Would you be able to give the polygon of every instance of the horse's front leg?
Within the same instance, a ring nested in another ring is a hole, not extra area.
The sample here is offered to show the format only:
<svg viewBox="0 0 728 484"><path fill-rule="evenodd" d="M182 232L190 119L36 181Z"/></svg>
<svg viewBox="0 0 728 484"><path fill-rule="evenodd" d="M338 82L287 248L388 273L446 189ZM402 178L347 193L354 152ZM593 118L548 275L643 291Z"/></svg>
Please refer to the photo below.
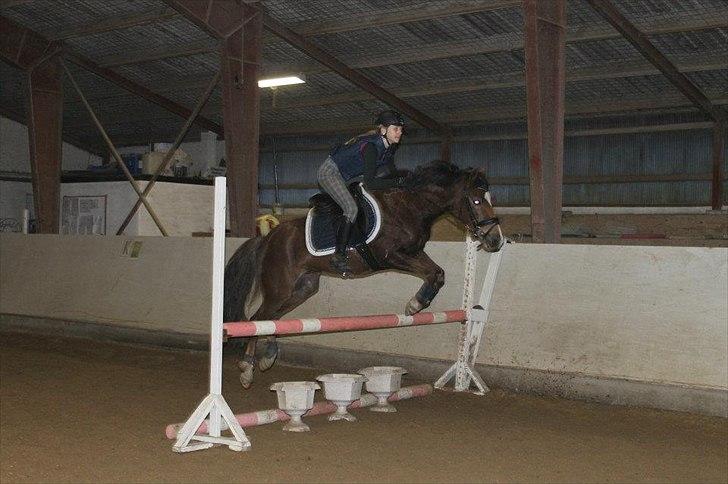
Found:
<svg viewBox="0 0 728 484"><path fill-rule="evenodd" d="M390 254L386 261L395 268L416 276L420 278L424 281L417 293L411 298L406 307L405 312L408 316L414 314L428 307L443 285L445 281L445 277L444 270L440 267L424 252L420 252L414 255L398 253Z"/></svg>

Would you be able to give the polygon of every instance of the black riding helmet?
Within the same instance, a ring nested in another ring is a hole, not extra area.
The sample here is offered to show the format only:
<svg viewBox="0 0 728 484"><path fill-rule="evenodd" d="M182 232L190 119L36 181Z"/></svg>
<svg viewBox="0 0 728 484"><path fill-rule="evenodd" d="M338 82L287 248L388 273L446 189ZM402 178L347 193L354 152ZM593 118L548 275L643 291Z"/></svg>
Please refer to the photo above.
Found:
<svg viewBox="0 0 728 484"><path fill-rule="evenodd" d="M379 113L376 119L375 125L381 125L385 127L392 125L404 127L405 124L403 116L398 112L393 110L386 110Z"/></svg>

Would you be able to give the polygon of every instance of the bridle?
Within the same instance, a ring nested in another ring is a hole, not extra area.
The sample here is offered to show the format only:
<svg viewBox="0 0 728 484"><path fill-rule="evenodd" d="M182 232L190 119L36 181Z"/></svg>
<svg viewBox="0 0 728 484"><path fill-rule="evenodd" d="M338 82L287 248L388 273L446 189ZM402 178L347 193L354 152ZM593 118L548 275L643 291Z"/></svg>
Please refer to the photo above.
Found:
<svg viewBox="0 0 728 484"><path fill-rule="evenodd" d="M473 233L478 237L478 231L482 231L484 227L489 227L480 235L484 238L488 236L493 229L499 225L499 218L495 216L481 219L478 219L473 206L476 204L471 197L466 194L464 196L473 228ZM484 192L484 199L490 203L490 199L487 188L483 188Z"/></svg>

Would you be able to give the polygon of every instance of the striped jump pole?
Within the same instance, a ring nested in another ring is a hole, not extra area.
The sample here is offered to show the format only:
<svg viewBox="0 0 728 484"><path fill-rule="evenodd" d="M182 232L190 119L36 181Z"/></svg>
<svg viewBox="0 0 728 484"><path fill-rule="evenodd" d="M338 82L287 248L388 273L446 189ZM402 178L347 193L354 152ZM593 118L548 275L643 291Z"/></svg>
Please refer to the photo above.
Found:
<svg viewBox="0 0 728 484"><path fill-rule="evenodd" d="M269 424L276 422L284 422L290 420L290 416L280 409L271 409L234 415L241 427L245 428ZM434 390L431 384L420 384L411 386L403 387L388 397L389 402L401 401L430 395ZM309 417L334 413L337 409L336 405L330 402L315 402L313 406L303 417ZM350 410L369 407L375 405L378 401L377 397L371 394L363 394L360 399L353 402L346 408ZM168 439L175 439L183 424L170 424L165 429L165 434ZM208 423L206 419L197 430L197 434L204 434L208 429ZM223 425L222 430L227 429Z"/></svg>
<svg viewBox="0 0 728 484"><path fill-rule="evenodd" d="M232 322L224 323L223 327L227 337L246 337L276 335L337 332L436 324L463 322L469 320L469 313L476 310L450 310L452 311L418 313L412 316L392 314L380 315L316 318L258 321Z"/></svg>

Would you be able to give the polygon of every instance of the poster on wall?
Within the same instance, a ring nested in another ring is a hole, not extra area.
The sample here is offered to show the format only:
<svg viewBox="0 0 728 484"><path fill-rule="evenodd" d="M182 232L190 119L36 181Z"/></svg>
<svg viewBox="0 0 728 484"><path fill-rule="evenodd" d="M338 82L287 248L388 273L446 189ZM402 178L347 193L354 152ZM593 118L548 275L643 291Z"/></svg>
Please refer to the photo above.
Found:
<svg viewBox="0 0 728 484"><path fill-rule="evenodd" d="M64 196L62 203L62 216L61 233L71 235L106 235L106 217L107 195L100 196Z"/></svg>

